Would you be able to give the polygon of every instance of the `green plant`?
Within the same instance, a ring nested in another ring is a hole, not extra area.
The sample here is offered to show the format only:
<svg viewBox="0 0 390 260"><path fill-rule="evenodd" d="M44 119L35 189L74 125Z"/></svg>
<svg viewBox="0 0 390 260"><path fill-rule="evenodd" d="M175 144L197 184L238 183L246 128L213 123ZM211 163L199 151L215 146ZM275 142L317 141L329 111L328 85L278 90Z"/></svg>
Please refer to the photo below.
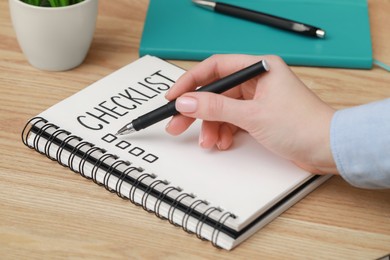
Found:
<svg viewBox="0 0 390 260"><path fill-rule="evenodd" d="M32 5L46 7L59 7L71 5L76 4L85 0L21 0L21 1Z"/></svg>

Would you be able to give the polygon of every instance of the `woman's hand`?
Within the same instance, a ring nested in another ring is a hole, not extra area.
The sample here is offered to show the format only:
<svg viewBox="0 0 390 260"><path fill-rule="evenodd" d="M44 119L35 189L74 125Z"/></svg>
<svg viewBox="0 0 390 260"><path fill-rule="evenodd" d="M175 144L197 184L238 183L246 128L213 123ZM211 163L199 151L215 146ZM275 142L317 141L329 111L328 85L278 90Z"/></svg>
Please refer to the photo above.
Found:
<svg viewBox="0 0 390 260"><path fill-rule="evenodd" d="M203 120L199 141L200 146L204 148L211 148L215 146L221 150L227 149L232 145L234 134L240 129L247 131L258 142L271 151L283 157L292 161L299 166L314 173L338 173L330 149L330 125L334 110L320 99L310 90L304 84L290 69L280 57L273 56L224 55L215 55L198 64L182 76L178 80L166 95L168 101L177 98L176 108L181 114L172 118L167 127L167 132L173 135L177 135L185 131L196 118ZM270 71L262 74L222 94L200 92L193 92L197 87L205 85L251 65L263 59L266 60L270 67Z"/></svg>

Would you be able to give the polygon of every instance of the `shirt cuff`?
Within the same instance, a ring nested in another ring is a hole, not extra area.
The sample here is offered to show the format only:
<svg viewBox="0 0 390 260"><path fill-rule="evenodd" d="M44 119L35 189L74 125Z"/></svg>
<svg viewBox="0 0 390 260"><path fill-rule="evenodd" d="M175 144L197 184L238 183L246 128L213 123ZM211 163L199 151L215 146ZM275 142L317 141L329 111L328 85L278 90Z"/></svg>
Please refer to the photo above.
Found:
<svg viewBox="0 0 390 260"><path fill-rule="evenodd" d="M375 189L390 188L390 98L382 101L371 103L364 105L340 110L335 113L332 119L330 132L331 146L332 153L338 170L341 176L352 185L357 187Z"/></svg>

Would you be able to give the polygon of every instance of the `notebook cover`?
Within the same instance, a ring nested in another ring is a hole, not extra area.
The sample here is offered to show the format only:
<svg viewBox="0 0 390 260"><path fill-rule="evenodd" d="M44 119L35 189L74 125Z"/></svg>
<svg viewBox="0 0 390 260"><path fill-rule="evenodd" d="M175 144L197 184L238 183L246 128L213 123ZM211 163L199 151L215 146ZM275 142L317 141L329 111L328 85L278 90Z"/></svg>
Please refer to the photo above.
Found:
<svg viewBox="0 0 390 260"><path fill-rule="evenodd" d="M165 59L202 60L213 54L239 53L244 54L275 54L281 56L289 65L335 67L368 69L372 67L372 50L367 0L223 0L223 2L279 16L320 27L326 31L326 38L322 39L298 35L295 33L281 30L264 25L213 12L197 6L189 0L150 0L139 51L141 56L148 54Z"/></svg>

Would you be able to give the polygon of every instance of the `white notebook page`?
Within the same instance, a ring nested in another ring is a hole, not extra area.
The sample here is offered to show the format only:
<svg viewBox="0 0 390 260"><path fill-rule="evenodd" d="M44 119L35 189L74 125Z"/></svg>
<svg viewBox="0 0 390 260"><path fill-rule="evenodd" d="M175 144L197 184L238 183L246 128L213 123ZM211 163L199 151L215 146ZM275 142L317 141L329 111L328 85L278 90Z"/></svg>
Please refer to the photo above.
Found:
<svg viewBox="0 0 390 260"><path fill-rule="evenodd" d="M199 199L204 199L212 205L234 214L237 218L233 221L229 220L226 224L234 229L239 230L279 200L286 194L312 176L311 174L282 159L271 154L244 132L237 134L233 147L227 151L205 150L198 147L198 139L200 122L198 122L182 135L174 138L165 132L167 120L130 135L115 137L117 130L135 118L166 103L164 96L166 90L184 71L171 64L151 56L146 56L106 77L50 108L39 115L60 127L120 157L121 160L129 161L135 165L144 168L146 172L156 174L160 180L168 180L171 186L181 187L185 193L193 193Z"/></svg>

